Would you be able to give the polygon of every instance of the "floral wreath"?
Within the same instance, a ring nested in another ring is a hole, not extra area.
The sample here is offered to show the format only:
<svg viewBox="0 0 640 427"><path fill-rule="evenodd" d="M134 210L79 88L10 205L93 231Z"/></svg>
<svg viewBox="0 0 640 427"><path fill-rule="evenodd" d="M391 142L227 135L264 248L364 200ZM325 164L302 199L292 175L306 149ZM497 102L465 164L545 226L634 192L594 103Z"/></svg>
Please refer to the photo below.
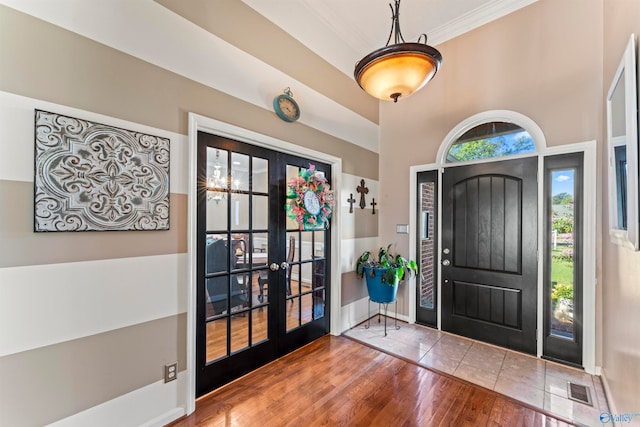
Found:
<svg viewBox="0 0 640 427"><path fill-rule="evenodd" d="M315 171L315 165L310 164L308 169L301 168L297 177L290 179L288 183L285 207L288 217L296 221L299 225L301 230L320 229L328 228L334 202L334 194L331 190L327 180L322 173Z"/></svg>

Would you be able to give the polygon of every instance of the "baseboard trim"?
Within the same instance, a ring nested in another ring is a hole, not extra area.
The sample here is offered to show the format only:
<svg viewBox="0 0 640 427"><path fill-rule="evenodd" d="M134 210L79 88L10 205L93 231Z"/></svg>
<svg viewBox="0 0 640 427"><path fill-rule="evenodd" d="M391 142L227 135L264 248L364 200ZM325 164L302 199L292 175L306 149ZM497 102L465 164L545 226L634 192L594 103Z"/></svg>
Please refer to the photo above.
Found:
<svg viewBox="0 0 640 427"><path fill-rule="evenodd" d="M141 425L140 427L162 427L178 419L186 414L186 409L182 407L178 407L171 410Z"/></svg>
<svg viewBox="0 0 640 427"><path fill-rule="evenodd" d="M617 410L609 384L605 373L605 369L600 368L601 373L600 375L602 382L605 394L609 408L609 413L614 414L618 414L619 412ZM615 427L616 423L614 419L613 424Z"/></svg>
<svg viewBox="0 0 640 427"><path fill-rule="evenodd" d="M341 333L356 326L371 317L379 313L384 314L384 309L380 310L378 303L371 302L371 309L369 313L369 297L365 297L346 305L342 306L342 318ZM409 323L409 316L402 314L395 313L395 304L391 303L388 307L387 315L390 317L397 317L397 320Z"/></svg>
<svg viewBox="0 0 640 427"><path fill-rule="evenodd" d="M356 326L364 321L368 318L368 297L365 297L345 305L341 307L342 315L341 333ZM371 315L378 313L377 307L372 307Z"/></svg>

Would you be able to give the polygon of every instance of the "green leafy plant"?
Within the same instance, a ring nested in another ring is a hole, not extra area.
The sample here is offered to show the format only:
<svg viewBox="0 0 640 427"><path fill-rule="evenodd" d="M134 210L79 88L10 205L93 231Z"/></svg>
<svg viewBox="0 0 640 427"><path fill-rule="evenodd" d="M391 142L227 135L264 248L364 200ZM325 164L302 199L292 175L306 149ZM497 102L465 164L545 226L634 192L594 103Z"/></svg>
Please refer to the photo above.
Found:
<svg viewBox="0 0 640 427"><path fill-rule="evenodd" d="M573 290L573 285L569 284L558 283L553 286L551 294L552 301L555 303L561 298L564 298L572 301L574 297Z"/></svg>
<svg viewBox="0 0 640 427"><path fill-rule="evenodd" d="M378 250L377 260L369 250L365 252L357 259L356 272L358 278L364 277L365 267L371 268L369 276L373 277L374 273L373 269L381 269L385 270L382 275L382 283L386 283L392 286L398 281L402 281L406 276L417 275L417 263L413 260L409 260L401 256L390 252L391 243L386 248L382 247Z"/></svg>
<svg viewBox="0 0 640 427"><path fill-rule="evenodd" d="M569 214L559 216L554 216L552 219L552 227L560 233L569 233L573 232L574 223L573 216Z"/></svg>

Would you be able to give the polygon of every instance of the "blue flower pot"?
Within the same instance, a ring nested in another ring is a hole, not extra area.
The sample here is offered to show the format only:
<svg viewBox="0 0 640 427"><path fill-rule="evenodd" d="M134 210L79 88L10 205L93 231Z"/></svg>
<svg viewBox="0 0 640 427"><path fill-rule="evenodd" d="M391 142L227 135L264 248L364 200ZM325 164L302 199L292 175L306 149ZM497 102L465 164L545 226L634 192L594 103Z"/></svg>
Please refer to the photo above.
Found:
<svg viewBox="0 0 640 427"><path fill-rule="evenodd" d="M371 267L364 267L364 275L366 279L367 287L371 301L378 303L390 303L395 301L398 287L398 281L396 280L394 284L382 283L382 275L388 269L381 269L373 268L374 274L372 278L370 274Z"/></svg>

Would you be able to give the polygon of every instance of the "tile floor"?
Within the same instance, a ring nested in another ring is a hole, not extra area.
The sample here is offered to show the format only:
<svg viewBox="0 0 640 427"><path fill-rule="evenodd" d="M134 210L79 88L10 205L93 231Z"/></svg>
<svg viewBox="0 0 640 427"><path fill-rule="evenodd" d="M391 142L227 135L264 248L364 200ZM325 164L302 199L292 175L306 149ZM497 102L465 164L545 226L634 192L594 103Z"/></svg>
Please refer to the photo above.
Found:
<svg viewBox="0 0 640 427"><path fill-rule="evenodd" d="M590 375L583 371L523 354L422 326L398 322L400 329L395 330L393 320L389 320L387 328L388 336L384 336L383 323L379 324L374 318L371 322L371 327L367 329L361 324L345 332L345 335L386 351L414 361L421 365L446 373L495 391L573 421L578 425L593 426L601 426L600 414L608 410L605 394L599 377ZM589 387L593 407L568 399L567 381Z"/></svg>

